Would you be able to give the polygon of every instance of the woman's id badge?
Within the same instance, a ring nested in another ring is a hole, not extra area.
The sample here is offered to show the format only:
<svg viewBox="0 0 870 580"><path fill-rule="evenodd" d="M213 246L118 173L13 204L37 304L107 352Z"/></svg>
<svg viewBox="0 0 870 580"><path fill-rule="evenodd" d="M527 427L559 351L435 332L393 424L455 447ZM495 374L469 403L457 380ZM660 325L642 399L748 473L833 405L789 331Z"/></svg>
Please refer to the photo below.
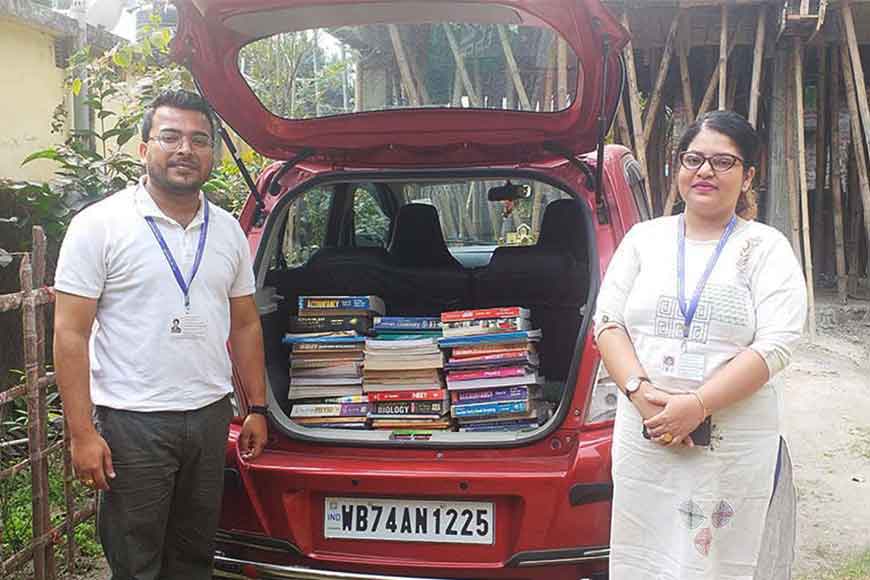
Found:
<svg viewBox="0 0 870 580"><path fill-rule="evenodd" d="M185 313L171 319L169 326L169 334L172 339L185 339L189 340L196 339L201 339L205 337L207 328L206 320L202 317L194 314Z"/></svg>
<svg viewBox="0 0 870 580"><path fill-rule="evenodd" d="M675 350L664 355L661 362L660 369L664 375L680 379L699 382L704 380L706 358L704 354L686 352L679 350Z"/></svg>

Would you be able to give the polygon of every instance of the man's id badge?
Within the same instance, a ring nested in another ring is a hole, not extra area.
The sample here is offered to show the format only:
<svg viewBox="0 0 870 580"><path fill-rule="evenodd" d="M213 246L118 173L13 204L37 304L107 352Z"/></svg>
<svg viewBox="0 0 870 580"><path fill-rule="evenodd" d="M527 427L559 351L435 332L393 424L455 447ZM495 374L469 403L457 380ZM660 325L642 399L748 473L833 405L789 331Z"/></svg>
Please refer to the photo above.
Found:
<svg viewBox="0 0 870 580"><path fill-rule="evenodd" d="M193 314L186 313L171 319L169 326L169 336L174 339L201 339L205 337L207 328L206 320L203 317Z"/></svg>
<svg viewBox="0 0 870 580"><path fill-rule="evenodd" d="M704 380L706 358L704 354L696 353L683 352L679 350L675 350L665 354L662 359L660 366L662 373L668 376L680 379L700 382Z"/></svg>

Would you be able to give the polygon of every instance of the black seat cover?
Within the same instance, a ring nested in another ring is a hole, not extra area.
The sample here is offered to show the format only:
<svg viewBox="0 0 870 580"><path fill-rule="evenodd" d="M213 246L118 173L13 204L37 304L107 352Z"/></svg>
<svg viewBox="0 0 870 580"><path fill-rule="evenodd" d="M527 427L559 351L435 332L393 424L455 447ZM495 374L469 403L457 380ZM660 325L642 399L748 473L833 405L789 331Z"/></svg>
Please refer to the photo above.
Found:
<svg viewBox="0 0 870 580"><path fill-rule="evenodd" d="M476 300L481 307L496 306L523 306L531 309L533 327L542 329L541 356L541 371L548 379L563 379L567 376L582 318L581 308L586 303L589 283L589 272L582 211L579 201L566 199L553 202L546 207L538 240L534 246L496 248L488 266L475 272L474 289Z"/></svg>
<svg viewBox="0 0 870 580"><path fill-rule="evenodd" d="M400 208L396 218L394 231L388 250L388 254L395 265L402 267L447 268L462 271L463 267L450 253L444 240L436 207L427 204L411 203Z"/></svg>

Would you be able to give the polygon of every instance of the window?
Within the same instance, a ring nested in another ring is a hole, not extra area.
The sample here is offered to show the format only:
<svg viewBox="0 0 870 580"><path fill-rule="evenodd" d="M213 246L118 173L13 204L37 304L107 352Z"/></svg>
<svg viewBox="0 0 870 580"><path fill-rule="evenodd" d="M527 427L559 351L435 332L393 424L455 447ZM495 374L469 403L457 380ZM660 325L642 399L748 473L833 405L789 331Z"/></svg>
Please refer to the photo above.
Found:
<svg viewBox="0 0 870 580"><path fill-rule="evenodd" d="M295 200L289 206L282 246L283 255L287 266L296 267L305 264L313 253L324 245L328 220L333 200L333 193L332 188L322 188L318 187L307 191Z"/></svg>
<svg viewBox="0 0 870 580"><path fill-rule="evenodd" d="M371 190L365 187L357 187L354 193L354 204L353 208L354 224L354 246L359 247L386 247L389 241L390 229L390 219L382 210Z"/></svg>

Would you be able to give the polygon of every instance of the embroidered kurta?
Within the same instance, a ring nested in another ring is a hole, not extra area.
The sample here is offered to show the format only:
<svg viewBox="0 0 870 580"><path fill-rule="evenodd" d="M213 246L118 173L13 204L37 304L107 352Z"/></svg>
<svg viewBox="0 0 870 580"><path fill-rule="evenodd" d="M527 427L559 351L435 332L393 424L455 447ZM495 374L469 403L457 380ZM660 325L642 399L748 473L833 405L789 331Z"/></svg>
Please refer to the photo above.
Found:
<svg viewBox="0 0 870 580"><path fill-rule="evenodd" d="M610 576L612 580L752 580L755 576L773 488L781 432L777 389L770 382L748 398L712 415L712 441L710 447L666 448L641 436L642 420L634 405L624 397L619 397L613 443L613 476L614 484ZM610 326L622 326L630 337L643 368L655 385L678 391L695 390L744 349L752 349L764 359L772 377L786 366L804 325L807 305L805 280L789 242L776 230L760 223L739 219L704 288L688 336L684 338L684 318L678 303L677 262L677 215L636 224L626 235L609 264L597 302L595 321L596 335ZM685 240L685 294L689 300L718 242Z"/></svg>

